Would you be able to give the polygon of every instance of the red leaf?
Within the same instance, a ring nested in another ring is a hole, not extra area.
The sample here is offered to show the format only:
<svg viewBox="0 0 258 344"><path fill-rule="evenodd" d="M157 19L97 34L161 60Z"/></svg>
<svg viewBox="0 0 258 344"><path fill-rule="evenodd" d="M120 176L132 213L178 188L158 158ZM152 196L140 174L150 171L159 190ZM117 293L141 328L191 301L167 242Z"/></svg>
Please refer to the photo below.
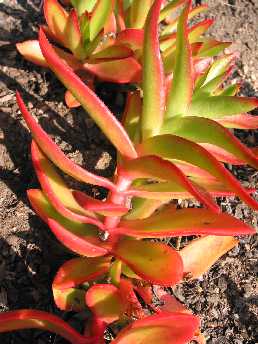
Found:
<svg viewBox="0 0 258 344"><path fill-rule="evenodd" d="M87 210L96 212L101 214L105 216L121 216L127 213L129 209L127 207L120 205L118 205L108 201L102 201L92 198L88 196L82 192L78 191L73 191L73 194L76 200L80 205L82 207Z"/></svg>
<svg viewBox="0 0 258 344"><path fill-rule="evenodd" d="M53 288L56 289L61 289L59 290L75 287L83 283L94 280L98 277L104 274L108 271L110 264L110 257L98 257L90 258L74 258L68 261L61 266L58 271L53 282Z"/></svg>
<svg viewBox="0 0 258 344"><path fill-rule="evenodd" d="M67 340L74 344L91 344L92 340L81 335L70 326L66 322L59 318L49 313L41 311L31 310L18 310L9 312L5 312L0 314L0 332L15 331L13 330L28 329L35 328L47 331L53 332L63 337Z"/></svg>
<svg viewBox="0 0 258 344"><path fill-rule="evenodd" d="M67 65L62 62L49 43L42 29L40 30L39 37L40 46L43 54L47 61L50 68L55 72L57 76L72 93L98 125L111 141L121 154L129 158L136 158L136 153L134 147L127 134L120 123L116 119L113 115L100 99L93 93ZM122 60L126 62L126 59Z"/></svg>
<svg viewBox="0 0 258 344"><path fill-rule="evenodd" d="M32 141L31 151L33 164L38 178L44 192L54 207L60 214L69 219L74 220L80 222L93 224L97 226L102 229L104 228L103 223L98 219L94 213L87 211L78 204L74 198L71 191L68 188L62 179L57 173L54 167L47 159L39 149L34 141Z"/></svg>
<svg viewBox="0 0 258 344"><path fill-rule="evenodd" d="M104 243L99 238L97 228L91 225L86 224L70 220L64 217L57 212L49 202L42 192L42 190L32 189L27 192L28 197L33 208L40 217L44 221L48 224L51 230L58 240L65 246L74 252L81 255L91 257L102 256L107 253Z"/></svg>
<svg viewBox="0 0 258 344"><path fill-rule="evenodd" d="M199 319L194 315L179 313L168 313L164 314L153 315L140 320L135 321L121 331L112 344L146 344L144 343L153 344L184 344L190 341L194 336L195 332L198 328L199 324Z"/></svg>
<svg viewBox="0 0 258 344"><path fill-rule="evenodd" d="M26 108L24 103L18 91L16 95L18 104L22 114L25 121L32 133L34 139L42 150L51 161L55 164L63 171L76 179L84 182L102 186L111 189L115 190L114 184L107 179L93 174L87 171L67 158L61 150L52 140L43 129L39 126L35 120L31 115Z"/></svg>

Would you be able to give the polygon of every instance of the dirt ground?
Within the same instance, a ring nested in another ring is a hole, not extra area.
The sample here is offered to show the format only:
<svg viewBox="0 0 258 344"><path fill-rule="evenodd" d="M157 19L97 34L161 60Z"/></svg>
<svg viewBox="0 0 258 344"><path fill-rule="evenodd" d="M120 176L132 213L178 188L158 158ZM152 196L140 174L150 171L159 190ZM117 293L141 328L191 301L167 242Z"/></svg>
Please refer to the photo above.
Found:
<svg viewBox="0 0 258 344"><path fill-rule="evenodd" d="M38 24L43 22L42 13L39 9L40 0L1 0L0 6L0 178L0 311L27 308L35 308L58 314L76 326L81 322L71 313L62 314L54 305L51 293L51 284L55 271L69 255L30 208L26 194L26 189L38 187L38 183L31 164L29 149L31 138L18 110L15 99L15 90L19 90L32 113L37 116L41 125L55 140L66 154L90 170L105 176L110 176L114 168L115 152L90 118L81 110L68 110L63 103L64 88L49 71L36 67L22 58L15 49L15 43L27 39L36 37ZM240 238L241 244L220 260L203 279L177 286L174 291L175 295L201 317L203 332L209 344L258 344L258 291L257 276L258 236ZM210 9L209 16L217 19L209 34L219 39L234 41L233 48L238 50L240 54L234 76L237 80L245 79L242 85L241 93L250 96L258 96L258 70L257 66L258 46L258 0L209 0ZM55 336L38 331L27 330L13 333L0 335L0 344L25 344L65 343ZM257 228L257 215L236 198L220 200L222 208L251 224ZM99 86L99 93L107 104L113 104L115 112L119 115L122 110L124 101L123 93L118 91L117 86L107 84ZM257 185L258 175L252 168L231 169L246 185ZM237 136L248 145L253 147L258 141L258 133L254 131L238 131ZM95 187L83 186L90 194L101 197L102 191Z"/></svg>

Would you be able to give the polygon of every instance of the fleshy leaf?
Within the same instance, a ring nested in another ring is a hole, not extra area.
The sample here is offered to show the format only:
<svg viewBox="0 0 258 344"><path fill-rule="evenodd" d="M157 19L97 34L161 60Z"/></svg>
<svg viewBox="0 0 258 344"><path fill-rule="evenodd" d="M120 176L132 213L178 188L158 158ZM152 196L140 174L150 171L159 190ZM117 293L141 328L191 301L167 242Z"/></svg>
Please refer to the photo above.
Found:
<svg viewBox="0 0 258 344"><path fill-rule="evenodd" d="M188 20L192 19L195 16L208 10L208 8L207 4L203 4L205 5L196 6L195 8L191 9L188 16ZM167 24L162 32L162 35L165 34L173 32L176 28L177 27L178 19L180 17L176 17L176 18L171 20L168 25Z"/></svg>
<svg viewBox="0 0 258 344"><path fill-rule="evenodd" d="M195 332L198 328L199 324L199 320L195 315L180 313L159 313L161 314L149 316L143 319L137 320L132 323L120 332L112 344L157 344L155 343L164 344L181 344L189 342L194 336Z"/></svg>
<svg viewBox="0 0 258 344"><path fill-rule="evenodd" d="M150 10L146 21L144 33L143 65L143 110L141 119L142 131L142 136L144 139L152 136L158 134L163 121L165 102L165 94L164 75L163 66L160 53L159 42L158 22L160 10L163 0L156 0Z"/></svg>
<svg viewBox="0 0 258 344"><path fill-rule="evenodd" d="M174 206L168 206L153 215L145 219L133 220L121 220L116 230L120 233L130 236L142 238L168 237L173 236L184 236L210 234L219 235L231 235L252 234L256 231L244 223L227 214L214 214L214 212L204 209L188 209L176 210Z"/></svg>
<svg viewBox="0 0 258 344"><path fill-rule="evenodd" d="M68 288L70 289L65 289L61 290L57 289L53 289L53 295L56 306L60 309L65 311L69 311L80 312L84 311L86 307L85 302L85 290L73 288Z"/></svg>
<svg viewBox="0 0 258 344"><path fill-rule="evenodd" d="M103 224L99 221L97 217L94 213L84 209L78 204L73 196L72 192L67 186L64 181L61 177L56 171L53 165L44 155L33 140L31 148L31 152L33 164L38 178L42 188L45 194L54 207L60 214L69 219L74 220L80 222L94 224L103 229Z"/></svg>
<svg viewBox="0 0 258 344"><path fill-rule="evenodd" d="M128 28L130 29L126 29L118 33L116 39L117 44L122 44L130 47L131 49L135 50L142 49L144 38L144 31L141 29L140 29Z"/></svg>
<svg viewBox="0 0 258 344"><path fill-rule="evenodd" d="M219 208L208 193L191 182L182 172L176 165L171 162L162 159L156 156L147 156L124 162L122 168L121 172L131 179L146 178L150 178L158 180L169 181L173 181L177 183L186 191L190 193L197 199L215 212L219 212Z"/></svg>
<svg viewBox="0 0 258 344"><path fill-rule="evenodd" d="M140 94L140 92L128 92L127 95L127 99L122 121L123 125L131 140L135 143L139 142L140 138L139 118L141 117L142 111L142 102Z"/></svg>
<svg viewBox="0 0 258 344"><path fill-rule="evenodd" d="M156 136L145 141L140 145L139 145L137 150L139 155L144 155L155 154L167 159L172 159L181 160L187 162L205 170L222 182L245 202L253 208L258 210L258 204L244 189L234 176L233 177L229 171L210 153L205 149L199 145L193 142L177 136L176 135L164 135Z"/></svg>
<svg viewBox="0 0 258 344"><path fill-rule="evenodd" d="M102 62L97 63L93 64L88 63L84 63L83 68L88 71L92 73L101 79L112 82L119 83L139 82L141 75L141 66L137 60L133 57L129 57L120 59ZM108 116L108 108L104 109L101 109L102 115L108 121L115 127L114 119L110 120L110 113ZM77 97L85 109L90 112L86 107L85 102L82 98L78 98L82 96L82 94L77 93ZM98 125L103 129L101 126L103 121L97 123L98 119L97 114L93 113L92 116ZM109 134L109 130L106 129L106 134L109 138L111 142L115 139ZM77 91L81 92L80 88L79 90L75 89L70 91L75 94ZM117 128L113 128L117 133L121 135ZM96 103L101 101L95 99ZM88 107L92 105L93 100L91 105L87 105ZM71 83L71 80L67 81Z"/></svg>
<svg viewBox="0 0 258 344"><path fill-rule="evenodd" d="M231 236L215 236L211 235L194 240L180 251L180 254L183 260L184 264L184 274L187 279L193 279L201 277L204 273L208 271L213 264L223 255L238 244L238 240Z"/></svg>
<svg viewBox="0 0 258 344"><path fill-rule="evenodd" d="M37 143L41 149L52 162L56 165L63 171L69 175L80 181L93 184L98 185L112 189L116 189L115 188L114 184L107 179L93 174L87 171L67 158L61 150L52 140L31 115L26 108L24 103L18 91L16 95L18 104L24 119L30 130L34 139Z"/></svg>
<svg viewBox="0 0 258 344"><path fill-rule="evenodd" d="M0 315L0 332L6 332L23 329L28 329L35 328L56 333L72 343L81 344L91 344L92 340L81 335L63 320L49 313L35 310L24 309L8 312L2 312Z"/></svg>
<svg viewBox="0 0 258 344"><path fill-rule="evenodd" d="M118 320L123 313L125 309L125 305L122 301L122 297L121 296L118 288L113 285L109 284L96 284L89 289L86 294L86 302L87 306L91 309L95 316L97 318L108 324Z"/></svg>
<svg viewBox="0 0 258 344"><path fill-rule="evenodd" d="M257 129L258 127L258 116L251 115L245 114L241 114L239 115L227 116L222 118L218 120L217 121L224 126L229 128L248 129Z"/></svg>
<svg viewBox="0 0 258 344"><path fill-rule="evenodd" d="M123 192L127 195L131 196L142 197L140 200L144 202L151 202L149 207L146 203L146 210L144 205L139 208L139 212L145 214L149 214L148 210L150 211L155 208L155 202L165 203L172 199L190 199L194 196L188 192L177 183L175 182L163 182L161 183L147 183L142 185L130 187L127 191ZM199 178L193 177L189 178L214 197L218 197L235 196L235 193L232 191L222 183L217 180L204 180L201 176L197 177ZM132 210L132 216L137 216L138 212L137 208ZM250 188L252 189L245 189L246 192L253 193L257 190ZM130 211L126 218L130 219Z"/></svg>
<svg viewBox="0 0 258 344"><path fill-rule="evenodd" d="M79 191L73 191L73 195L76 200L80 206L87 210L96 212L102 215L107 216L121 216L127 213L129 209L127 207L120 205L115 204L109 201L101 201L88 196L84 193Z"/></svg>
<svg viewBox="0 0 258 344"><path fill-rule="evenodd" d="M95 53L91 55L89 61L92 63L100 61L106 61L114 59L121 59L129 57L133 55L133 51L129 48L123 45L115 44L111 46L110 46Z"/></svg>
<svg viewBox="0 0 258 344"><path fill-rule="evenodd" d="M182 277L182 270L183 268L181 259L177 251L166 245L161 243L142 241L127 239L120 239L112 249L112 253L126 264L138 275L147 281L156 284L167 286L173 285L180 281ZM144 255L141 253L144 252Z"/></svg>
<svg viewBox="0 0 258 344"><path fill-rule="evenodd" d="M159 17L159 21L161 21L165 19L167 17L171 16L171 14L175 11L183 4L187 2L187 0L173 0L164 6L164 7L161 12Z"/></svg>
<svg viewBox="0 0 258 344"><path fill-rule="evenodd" d="M142 29L145 25L145 23L148 13L153 2L153 0L133 0L133 1L130 7L130 27L137 29Z"/></svg>
<svg viewBox="0 0 258 344"><path fill-rule="evenodd" d="M41 51L38 40L30 40L19 43L16 44L16 47L20 54L27 60L43 67L48 67L48 65Z"/></svg>
<svg viewBox="0 0 258 344"><path fill-rule="evenodd" d="M231 42L224 42L218 41L211 39L205 39L201 48L198 52L197 56L204 57L212 57L217 55L232 44Z"/></svg>
<svg viewBox="0 0 258 344"><path fill-rule="evenodd" d="M192 56L191 47L189 43L188 38L187 19L189 10L190 2L185 8L181 15L179 19L177 31L176 50L176 57L175 68L173 74L173 79L172 86L170 92L168 96L166 112L166 117L168 118L179 114L181 115L186 113L188 106L191 101L193 89L193 75Z"/></svg>
<svg viewBox="0 0 258 344"><path fill-rule="evenodd" d="M93 41L100 31L103 29L106 22L111 12L113 5L113 1L111 0L98 0L98 1L95 7L90 20L90 25L89 27L90 33L89 35L90 41Z"/></svg>
<svg viewBox="0 0 258 344"><path fill-rule="evenodd" d="M44 15L51 33L56 37L58 41L62 42L66 47L68 47L66 41L66 27L68 19L68 14L65 10L59 3L57 0L44 0Z"/></svg>
<svg viewBox="0 0 258 344"><path fill-rule="evenodd" d="M81 105L72 94L68 89L65 93L65 102L67 106L67 107L71 108L75 108L81 106Z"/></svg>
<svg viewBox="0 0 258 344"><path fill-rule="evenodd" d="M87 56L83 47L82 34L81 36L80 26L77 13L74 9L70 12L67 22L65 30L66 40L68 48L72 51L76 58L80 59L81 60Z"/></svg>
<svg viewBox="0 0 258 344"><path fill-rule="evenodd" d="M57 212L44 195L41 190L34 189L30 189L27 193L30 202L33 208L43 221L44 221L49 225L51 230L60 242L65 246L74 252L81 255L90 257L101 256L105 255L107 252L99 238L97 228L92 225L82 223L70 220L64 217Z"/></svg>
<svg viewBox="0 0 258 344"><path fill-rule="evenodd" d="M194 99L188 108L186 115L195 116L218 119L227 116L231 115L235 115L250 111L258 107L258 99L249 97L221 96L210 96L212 97L198 98Z"/></svg>
<svg viewBox="0 0 258 344"><path fill-rule="evenodd" d="M161 200L144 199L135 197L132 200L132 204L130 212L124 217L124 219L129 220L141 219L146 218L153 214L155 210L156 210L165 202Z"/></svg>
<svg viewBox="0 0 258 344"><path fill-rule="evenodd" d="M78 12L79 15L82 15L85 11L90 12L92 12L97 1L98 0L86 0L88 1L82 0L71 0L72 5L75 7Z"/></svg>
<svg viewBox="0 0 258 344"><path fill-rule="evenodd" d="M235 157L241 160L257 169L258 169L258 160L248 148L244 145L228 130L218 123L212 120L204 118L192 117L183 117L169 120L165 123L163 128L162 133L172 133L176 135L198 143L206 143L214 145L220 147L226 151L230 153Z"/></svg>
<svg viewBox="0 0 258 344"><path fill-rule="evenodd" d="M86 282L91 281L104 274L108 271L110 263L111 258L107 257L98 257L90 258L74 258L68 261L61 266L58 271L53 282L53 289L65 289L75 287L81 284Z"/></svg>
<svg viewBox="0 0 258 344"><path fill-rule="evenodd" d="M40 29L39 39L41 50L47 61L50 68L54 71L57 76L72 93L85 109L107 136L122 155L124 155L130 158L135 158L136 154L135 150L128 136L122 126L99 98L75 75L71 69L60 60L49 43L43 31Z"/></svg>

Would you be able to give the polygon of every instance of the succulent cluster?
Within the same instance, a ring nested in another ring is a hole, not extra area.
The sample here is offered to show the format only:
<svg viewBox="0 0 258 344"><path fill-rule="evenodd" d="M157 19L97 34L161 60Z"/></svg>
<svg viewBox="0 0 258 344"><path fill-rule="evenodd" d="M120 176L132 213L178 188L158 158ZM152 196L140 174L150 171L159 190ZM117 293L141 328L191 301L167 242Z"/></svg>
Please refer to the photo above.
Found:
<svg viewBox="0 0 258 344"><path fill-rule="evenodd" d="M199 330L199 319L164 289L183 281L200 277L209 269L216 260L238 243L235 235L254 234L255 230L239 220L221 211L214 198L221 196L236 195L252 208L258 210L258 204L251 195L256 190L244 188L222 163L258 167L257 151L246 148L227 128L253 129L258 127L258 118L245 113L258 106L258 99L235 96L240 85L226 83L234 65L235 54L226 54L223 50L231 44L202 36L213 22L207 19L191 26L189 20L206 9L206 5L192 8L190 0L175 0L166 4L161 0L112 0L70 1L74 8L69 13L55 0L44 0L44 10L47 26L39 29L39 40L18 43L17 48L25 58L52 70L67 89L65 102L71 107L81 105L101 129L117 150L117 167L112 180L91 173L67 158L27 110L19 94L16 100L33 137L31 152L33 163L41 188L28 190L28 197L33 208L61 243L77 255L58 270L52 286L55 303L61 310L81 312L88 308L93 316L86 322L84 334L80 334L62 320L42 311L22 310L0 314L0 332L25 328L41 328L55 332L75 344L100 344L105 342L104 333L107 327L129 323L111 343L117 344L158 343L163 344L183 344L193 339L200 343L206 342ZM108 108L94 93L94 83L97 79L121 83L134 83L137 90L128 92L122 123L118 121ZM108 197L102 201L92 198L81 191L69 189L57 169L81 182L100 186L108 190ZM162 241L149 239L178 237L195 235L195 239L182 249L174 248ZM200 208L180 208L175 200L194 199L200 202ZM153 285L161 304L154 303ZM59 46L52 45L48 39L54 40Z"/></svg>

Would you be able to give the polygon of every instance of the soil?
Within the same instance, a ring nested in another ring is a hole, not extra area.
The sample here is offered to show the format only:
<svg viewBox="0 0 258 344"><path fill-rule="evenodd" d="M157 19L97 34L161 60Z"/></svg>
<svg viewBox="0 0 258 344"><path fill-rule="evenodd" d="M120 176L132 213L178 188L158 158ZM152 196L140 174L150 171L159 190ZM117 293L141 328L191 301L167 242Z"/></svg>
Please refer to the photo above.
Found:
<svg viewBox="0 0 258 344"><path fill-rule="evenodd" d="M26 194L27 189L38 187L38 183L31 164L29 145L31 138L26 126L20 115L15 99L15 90L19 90L32 113L37 116L41 125L55 140L67 155L88 169L104 176L110 176L114 168L115 152L90 118L80 109L68 110L63 102L64 88L49 71L36 67L22 58L15 49L16 42L36 37L39 23L43 22L40 0L2 0L0 4L0 108L0 221L1 225L0 238L0 311L4 311L25 308L34 308L51 312L59 315L77 327L80 320L72 314L60 312L54 305L51 293L51 282L58 267L69 257L69 253L58 243L48 229L30 208ZM258 344L258 300L257 267L258 236L240 238L240 244L215 264L209 272L200 280L180 285L173 290L178 299L187 304L202 320L202 329L208 343L217 344ZM258 96L258 71L256 67L258 52L258 34L257 30L258 4L256 0L209 0L210 9L209 17L216 17L217 21L208 33L216 38L235 41L234 47L240 51L237 67L234 73L234 79L244 79L240 93L250 96ZM0 335L0 342L4 344L25 344L65 343L54 335L34 330L24 331ZM236 198L220 199L223 209L257 228L257 215ZM99 86L98 93L119 117L124 104L123 92L115 85L105 84ZM246 184L254 186L257 182L257 173L250 168L235 169L231 170ZM238 131L237 136L251 147L257 144L257 131ZM80 187L96 197L103 197L103 190L86 185Z"/></svg>

